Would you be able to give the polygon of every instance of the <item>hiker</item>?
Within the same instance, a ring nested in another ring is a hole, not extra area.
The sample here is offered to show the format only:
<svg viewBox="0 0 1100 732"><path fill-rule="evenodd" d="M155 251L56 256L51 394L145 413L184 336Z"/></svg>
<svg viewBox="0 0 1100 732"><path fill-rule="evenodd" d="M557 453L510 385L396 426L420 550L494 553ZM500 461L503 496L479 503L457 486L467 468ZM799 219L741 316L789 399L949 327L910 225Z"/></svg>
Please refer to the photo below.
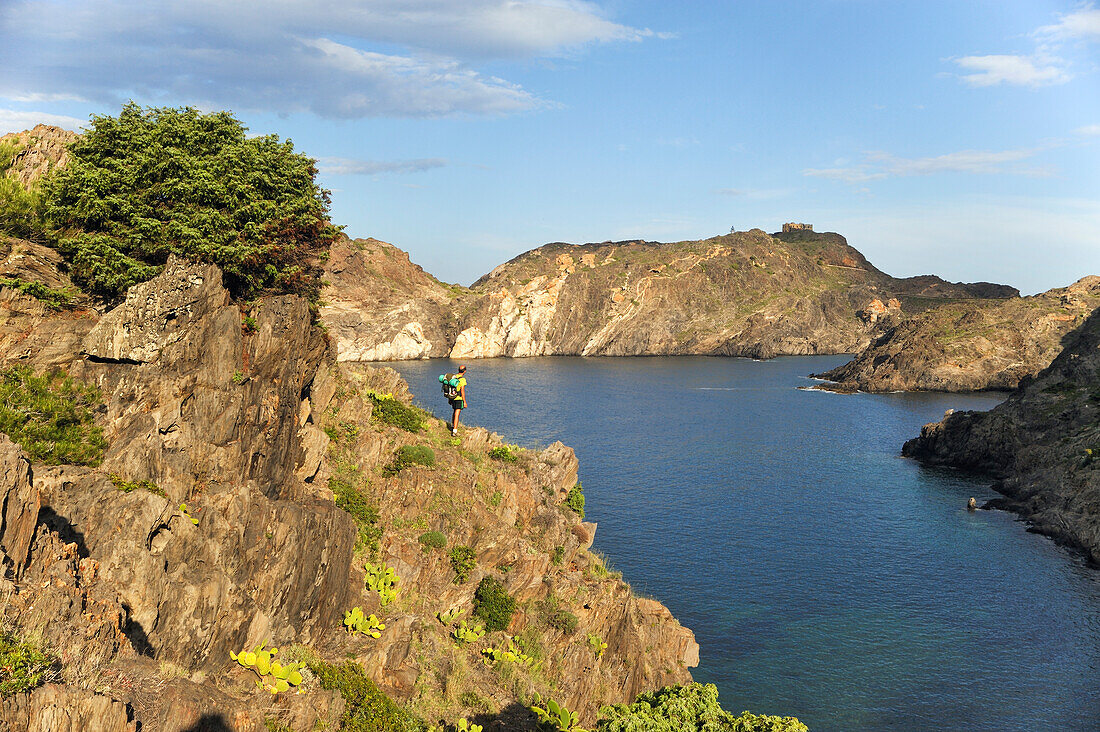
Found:
<svg viewBox="0 0 1100 732"><path fill-rule="evenodd" d="M452 427L452 435L456 437L458 433L459 419L461 410L467 406L466 395L465 391L467 382L465 377L466 365L460 365L458 370L457 381L454 385L457 390L457 394L449 400L449 404L453 408Z"/></svg>

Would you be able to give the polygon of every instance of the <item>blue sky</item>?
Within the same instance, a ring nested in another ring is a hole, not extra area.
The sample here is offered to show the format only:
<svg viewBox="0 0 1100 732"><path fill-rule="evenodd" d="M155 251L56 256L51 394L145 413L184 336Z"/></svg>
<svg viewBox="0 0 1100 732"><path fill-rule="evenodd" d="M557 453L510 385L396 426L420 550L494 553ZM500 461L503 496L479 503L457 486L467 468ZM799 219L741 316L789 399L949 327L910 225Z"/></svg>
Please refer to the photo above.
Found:
<svg viewBox="0 0 1100 732"><path fill-rule="evenodd" d="M0 132L24 129L41 120L76 128L92 114L116 113L123 102L233 110L255 133L277 132L320 161L322 183L333 191L333 217L352 236L375 236L408 250L414 260L443 280L468 283L507 258L549 241L585 242L637 238L673 242L755 227L776 232L783 221L804 221L843 234L881 269L900 276L932 272L953 280L998 280L1033 293L1100 272L1100 7L1078 2L850 0L668 3L636 0L331 0L324 2L184 0L2 0L0 15Z"/></svg>

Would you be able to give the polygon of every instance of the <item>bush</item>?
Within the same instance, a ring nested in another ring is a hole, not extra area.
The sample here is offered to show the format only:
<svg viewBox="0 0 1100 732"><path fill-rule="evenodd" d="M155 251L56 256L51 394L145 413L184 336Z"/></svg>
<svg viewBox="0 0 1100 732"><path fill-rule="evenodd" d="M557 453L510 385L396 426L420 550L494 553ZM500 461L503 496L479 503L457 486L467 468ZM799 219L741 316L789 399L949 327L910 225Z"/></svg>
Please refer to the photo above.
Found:
<svg viewBox="0 0 1100 732"><path fill-rule="evenodd" d="M0 287L5 287L13 289L37 299L53 310L59 310L70 307L71 303L70 295L63 291L53 289L38 282L27 281L17 278L0 278Z"/></svg>
<svg viewBox="0 0 1100 732"><path fill-rule="evenodd" d="M223 270L227 287L236 297L249 298L264 292L295 292L315 298L321 287L318 255L327 249L339 231L328 222L329 194L315 183L315 161L294 151L292 143L271 135L249 137L246 128L227 111L204 114L193 108L143 108L131 102L123 107L118 117L93 116L88 131L69 147L70 163L53 171L43 181L46 221L57 230L56 245L69 262L74 280L88 290L112 300L121 298L129 286L152 278L172 252L193 261L215 263Z"/></svg>
<svg viewBox="0 0 1100 732"><path fill-rule="evenodd" d="M7 698L15 694L26 692L37 687L58 670L56 660L33 645L19 640L9 634L0 634L0 698Z"/></svg>
<svg viewBox="0 0 1100 732"><path fill-rule="evenodd" d="M419 541L427 550L432 548L441 549L446 546L447 538L442 532L436 531L431 531L423 533L419 538Z"/></svg>
<svg viewBox="0 0 1100 732"><path fill-rule="evenodd" d="M21 446L33 463L99 465L107 445L100 428L94 424L93 410L103 405L100 393L95 386L77 381L59 372L36 376L28 366L17 366L0 373L0 430Z"/></svg>
<svg viewBox="0 0 1100 732"><path fill-rule="evenodd" d="M424 422L424 414L420 409L403 403L388 394L380 394L373 392L368 392L368 396L373 404L372 416L379 421L392 425L416 434L422 430Z"/></svg>
<svg viewBox="0 0 1100 732"><path fill-rule="evenodd" d="M12 164L15 156L23 148L18 142L0 143L0 232L16 237L38 241L44 241L42 218L43 199L40 185L37 184L25 189L17 180L6 175Z"/></svg>
<svg viewBox="0 0 1100 732"><path fill-rule="evenodd" d="M460 545L453 548L450 553L451 564L456 574L454 584L462 584L468 580L470 574L476 566L477 562L475 552L468 546Z"/></svg>
<svg viewBox="0 0 1100 732"><path fill-rule="evenodd" d="M551 563L554 565L561 565L564 558L564 548L561 544L554 547L551 556Z"/></svg>
<svg viewBox="0 0 1100 732"><path fill-rule="evenodd" d="M537 603L538 616L547 627L554 628L568 635L573 633L577 630L579 623L578 617L570 611L560 607L557 597L551 596Z"/></svg>
<svg viewBox="0 0 1100 732"><path fill-rule="evenodd" d="M649 732L783 732L808 732L808 728L795 718L757 715L744 712L737 718L719 706L717 688L712 684L691 683L683 686L673 686L641 694L629 705L604 706L601 710L596 729L600 732L632 732L643 729Z"/></svg>
<svg viewBox="0 0 1100 732"><path fill-rule="evenodd" d="M364 673L362 668L353 662L349 661L339 666L319 662L309 664L310 670L314 673L323 689L339 691L345 702L345 708L341 720L340 729L346 732L425 732L427 725L404 709L383 693Z"/></svg>
<svg viewBox="0 0 1100 732"><path fill-rule="evenodd" d="M435 464L435 454L431 447L424 445L406 445L398 449L393 460L383 468L383 473L391 477L406 468L415 465L430 467Z"/></svg>
<svg viewBox="0 0 1100 732"><path fill-rule="evenodd" d="M473 614L483 620L488 631L506 630L510 624L515 608L515 600L509 595L501 582L493 577L487 576L482 579L475 593L473 600Z"/></svg>
<svg viewBox="0 0 1100 732"><path fill-rule="evenodd" d="M489 449L488 456L492 459L504 462L515 463L520 459L517 454L513 452L512 446L502 445Z"/></svg>
<svg viewBox="0 0 1100 732"><path fill-rule="evenodd" d="M382 529L378 525L379 513L376 507L359 491L351 480L343 476L331 476L328 482L328 487L333 493L336 505L351 515L355 522L358 530L357 549L377 550L382 533Z"/></svg>
<svg viewBox="0 0 1100 732"><path fill-rule="evenodd" d="M564 502L565 505L577 513L581 519L585 519L585 499L582 484L578 482L568 493Z"/></svg>
<svg viewBox="0 0 1100 732"><path fill-rule="evenodd" d="M127 481L120 475L116 473L111 473L108 477L114 486L121 492L128 493L139 489L147 491L164 498L168 497L166 491L151 480Z"/></svg>

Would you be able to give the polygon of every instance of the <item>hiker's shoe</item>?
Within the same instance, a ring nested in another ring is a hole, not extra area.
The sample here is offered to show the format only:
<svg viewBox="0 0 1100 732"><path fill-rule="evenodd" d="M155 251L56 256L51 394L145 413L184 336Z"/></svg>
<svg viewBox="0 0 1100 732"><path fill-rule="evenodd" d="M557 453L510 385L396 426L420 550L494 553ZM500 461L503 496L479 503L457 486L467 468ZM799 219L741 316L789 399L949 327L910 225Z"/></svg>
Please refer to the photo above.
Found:
<svg viewBox="0 0 1100 732"><path fill-rule="evenodd" d="M456 436L458 435L458 431L455 427L455 429L452 429L452 436Z"/></svg>

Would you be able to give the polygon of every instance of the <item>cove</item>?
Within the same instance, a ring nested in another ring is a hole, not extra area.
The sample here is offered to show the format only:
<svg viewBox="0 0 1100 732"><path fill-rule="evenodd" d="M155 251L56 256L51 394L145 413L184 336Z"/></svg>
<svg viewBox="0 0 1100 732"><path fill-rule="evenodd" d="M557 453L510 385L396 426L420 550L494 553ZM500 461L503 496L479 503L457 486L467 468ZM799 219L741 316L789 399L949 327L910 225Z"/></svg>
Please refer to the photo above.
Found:
<svg viewBox="0 0 1100 732"><path fill-rule="evenodd" d="M901 443L949 409L991 409L1003 394L836 394L798 389L816 383L804 375L842 364L842 357L784 357L767 362L707 357L495 359L468 361L470 407L462 422L487 427L524 446L560 440L577 450L587 502L587 519L599 523L595 546L639 593L659 598L696 636L702 649L696 680L717 684L725 709L797 716L814 730L1094 730L1100 727L1100 574L1003 512L964 510L969 495L981 502L994 496L987 482L947 470L929 469L899 457ZM420 405L449 418L436 376L458 368L452 360L388 363L405 377Z"/></svg>

